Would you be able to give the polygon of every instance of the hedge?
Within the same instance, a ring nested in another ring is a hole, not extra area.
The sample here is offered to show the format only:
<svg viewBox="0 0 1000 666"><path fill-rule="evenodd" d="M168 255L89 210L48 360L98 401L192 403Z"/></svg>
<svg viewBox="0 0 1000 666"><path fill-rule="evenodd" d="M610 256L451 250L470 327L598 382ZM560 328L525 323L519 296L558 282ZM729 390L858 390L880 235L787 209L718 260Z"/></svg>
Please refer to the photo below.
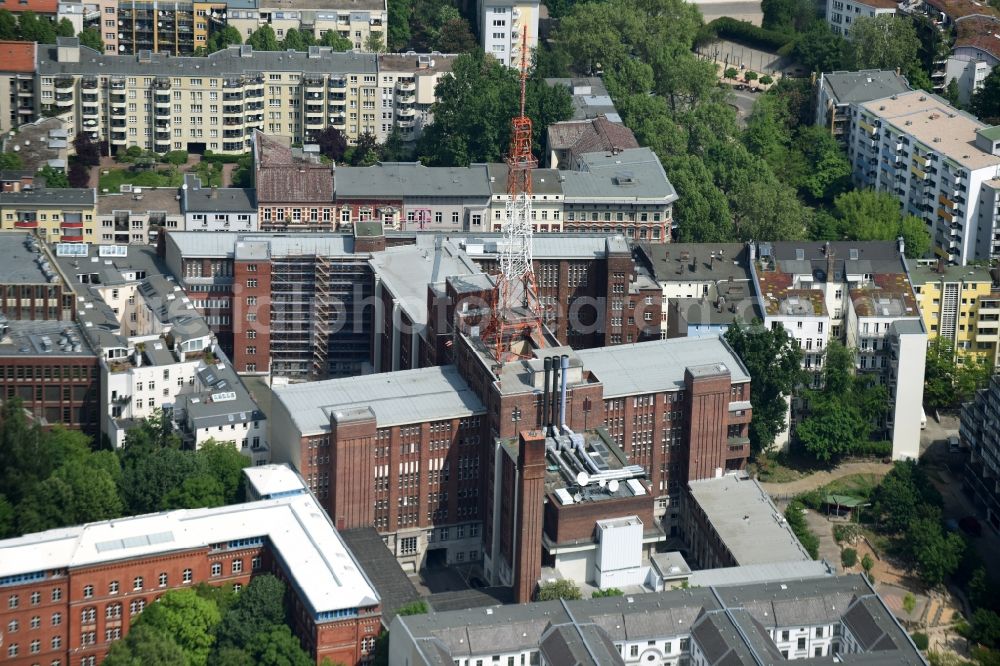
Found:
<svg viewBox="0 0 1000 666"><path fill-rule="evenodd" d="M239 160L250 153L230 155L232 154L217 154L207 150L202 157L202 162L205 162L221 164L235 164L239 162Z"/></svg>
<svg viewBox="0 0 1000 666"><path fill-rule="evenodd" d="M851 455L864 456L869 456L878 458L882 458L892 455L892 441L883 440L881 441L868 441L856 446L850 453Z"/></svg>
<svg viewBox="0 0 1000 666"><path fill-rule="evenodd" d="M791 42L794 36L777 31L765 29L746 21L741 21L728 17L719 17L709 23L700 31L696 41L705 41L710 35L769 51L776 52Z"/></svg>
<svg viewBox="0 0 1000 666"><path fill-rule="evenodd" d="M819 539L809 529L806 521L802 514L804 507L802 503L794 499L788 506L785 513L786 520L795 535L809 554L813 560L818 559Z"/></svg>

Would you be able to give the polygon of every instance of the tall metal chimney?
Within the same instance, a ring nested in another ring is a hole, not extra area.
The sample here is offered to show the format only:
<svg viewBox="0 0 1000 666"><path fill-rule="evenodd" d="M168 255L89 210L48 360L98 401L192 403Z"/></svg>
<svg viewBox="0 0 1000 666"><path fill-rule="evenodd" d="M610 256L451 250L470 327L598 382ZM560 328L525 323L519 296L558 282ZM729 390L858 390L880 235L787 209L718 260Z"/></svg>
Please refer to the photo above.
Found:
<svg viewBox="0 0 1000 666"><path fill-rule="evenodd" d="M554 431L558 423L558 392L560 369L558 362L558 357L551 357L552 361L552 382L550 394L550 417L549 422L552 426Z"/></svg>
<svg viewBox="0 0 1000 666"><path fill-rule="evenodd" d="M541 407L540 425L547 435L551 435L552 424L549 418L550 414L549 404L550 402L550 379L552 367L552 360L549 356L544 359L544 376L543 393Z"/></svg>
<svg viewBox="0 0 1000 666"><path fill-rule="evenodd" d="M562 377L560 393L560 418L559 422L561 427L565 427L566 423L565 413L566 409L566 401L567 379L569 364L569 355L562 355L561 360Z"/></svg>

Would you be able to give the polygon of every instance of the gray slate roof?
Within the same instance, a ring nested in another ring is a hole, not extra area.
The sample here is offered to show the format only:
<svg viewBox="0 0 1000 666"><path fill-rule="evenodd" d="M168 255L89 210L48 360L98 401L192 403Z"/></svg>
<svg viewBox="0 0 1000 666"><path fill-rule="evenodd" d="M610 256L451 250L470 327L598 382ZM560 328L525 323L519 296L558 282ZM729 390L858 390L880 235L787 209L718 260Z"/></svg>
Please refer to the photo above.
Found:
<svg viewBox="0 0 1000 666"><path fill-rule="evenodd" d="M614 154L601 152L587 153L580 156L581 171L564 171L562 187L566 199L602 198L623 201L649 200L667 202L674 202L678 197L659 160L650 148L633 148Z"/></svg>
<svg viewBox="0 0 1000 666"><path fill-rule="evenodd" d="M208 188L202 187L201 180L196 175L188 174L185 178L185 187L182 191L182 207L184 212L256 213L257 209L255 192L254 188Z"/></svg>
<svg viewBox="0 0 1000 666"><path fill-rule="evenodd" d="M824 82L839 104L862 103L912 90L904 76L902 76L891 70L863 70L855 72L847 72L841 71L824 74Z"/></svg>
<svg viewBox="0 0 1000 666"><path fill-rule="evenodd" d="M468 167L426 167L419 163L388 162L366 167L337 167L335 188L337 197L391 198L445 197L490 199L489 175L485 164L473 164Z"/></svg>
<svg viewBox="0 0 1000 666"><path fill-rule="evenodd" d="M0 192L0 206L10 207L17 206L96 206L96 190L92 188L58 188L54 189L42 188L41 189L23 190L19 192Z"/></svg>

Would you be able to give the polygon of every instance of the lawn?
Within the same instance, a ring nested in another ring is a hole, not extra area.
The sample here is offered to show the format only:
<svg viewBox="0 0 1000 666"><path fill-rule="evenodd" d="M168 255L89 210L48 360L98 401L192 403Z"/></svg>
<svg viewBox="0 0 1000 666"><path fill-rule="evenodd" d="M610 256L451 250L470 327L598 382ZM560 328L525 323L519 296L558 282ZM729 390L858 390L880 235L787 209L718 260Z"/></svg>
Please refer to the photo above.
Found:
<svg viewBox="0 0 1000 666"><path fill-rule="evenodd" d="M825 494L834 494L847 495L866 499L870 497L875 489L881 482L881 478L874 474L859 473L840 478L833 481L819 490Z"/></svg>
<svg viewBox="0 0 1000 666"><path fill-rule="evenodd" d="M824 468L813 459L808 457L784 452L779 453L761 454L750 464L748 470L751 476L756 475L760 482L775 483L786 483L798 480L818 470Z"/></svg>
<svg viewBox="0 0 1000 666"><path fill-rule="evenodd" d="M143 187L179 187L183 182L184 174L175 167L162 167L154 170L140 170L134 171L127 168L118 168L110 169L108 174L104 174L102 169L99 181L99 192L103 194L105 189L110 193L116 193L120 191L120 185L127 184Z"/></svg>

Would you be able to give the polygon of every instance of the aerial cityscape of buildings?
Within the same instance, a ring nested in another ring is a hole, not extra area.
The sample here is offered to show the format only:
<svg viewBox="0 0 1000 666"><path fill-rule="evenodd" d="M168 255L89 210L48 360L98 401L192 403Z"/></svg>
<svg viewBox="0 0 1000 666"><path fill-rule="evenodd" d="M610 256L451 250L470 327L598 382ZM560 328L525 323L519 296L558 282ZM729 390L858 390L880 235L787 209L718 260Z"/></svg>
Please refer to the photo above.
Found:
<svg viewBox="0 0 1000 666"><path fill-rule="evenodd" d="M391 665L602 664L693 666L783 663L926 664L895 599L879 596L874 578L810 553L784 504L755 478L757 395L769 381L725 334L759 321L754 333L787 333L795 386L767 407L786 416L772 451L790 451L827 379L828 349L844 347L848 375L885 391L885 407L867 421L882 463L906 463L921 458L928 348L944 341L959 364L982 362L992 378L960 412L961 485L990 528L1000 530L1000 378L1000 275L989 263L1000 258L1000 130L944 99L949 85L966 104L1000 58L984 31L1000 31L1000 13L971 0L827 0L824 20L846 39L860 17L917 13L957 36L953 48L936 59L932 92L915 89L899 69L819 72L806 119L846 156L844 185L886 193L927 228L931 249L915 258L903 236L884 240L782 240L739 233L740 242L688 242L678 225L686 207L707 205L644 128L625 126L597 62L586 76L532 80L531 85L564 87L571 112L541 128L528 115L529 58L548 38L550 8L538 0L483 0L466 4L481 48L521 77L503 160L434 167L428 159L334 160L318 145L332 127L346 150L398 141L414 156L461 55L387 51L391 4L384 0L151 2L147 0L29 1L19 8L102 34L103 52L63 35L52 44L0 40L0 134L23 168L0 169L0 397L44 431L82 431L100 448L127 455L130 433L156 418L186 452L223 450L244 462L237 503L114 518L0 539L0 662L96 666L161 595L206 584L240 589L267 573L284 582L289 630L314 663L372 664L379 649ZM80 138L98 147L89 185L107 173L111 156L169 154L220 169L179 171L170 186L59 187L56 179L74 167ZM331 31L350 46L263 51L243 42L206 52L211 38L230 26L245 40L264 25L281 41L293 30L318 40ZM463 589L426 614L410 614L406 604L434 595L413 585L428 570L454 573ZM539 601L539 590L566 582L586 598Z"/></svg>

